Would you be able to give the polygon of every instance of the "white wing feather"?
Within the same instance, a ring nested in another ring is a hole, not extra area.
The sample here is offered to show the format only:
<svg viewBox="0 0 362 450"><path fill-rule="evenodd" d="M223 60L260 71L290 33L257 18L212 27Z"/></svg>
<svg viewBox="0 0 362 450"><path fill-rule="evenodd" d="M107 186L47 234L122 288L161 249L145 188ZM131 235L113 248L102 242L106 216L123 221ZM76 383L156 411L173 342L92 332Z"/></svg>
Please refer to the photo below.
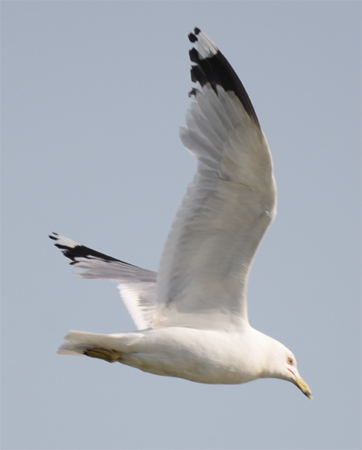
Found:
<svg viewBox="0 0 362 450"><path fill-rule="evenodd" d="M159 305L152 327L184 326L196 328L239 329L247 319L246 289L249 270L256 250L267 228L274 216L276 191L270 152L265 138L255 118L248 114L239 98L231 91L226 92L220 85L213 86L206 82L193 92L196 100L191 106L186 118L187 128L181 129L181 139L186 148L198 159L198 169L193 180L189 185L185 197L174 221L162 254L157 281L157 301Z"/></svg>

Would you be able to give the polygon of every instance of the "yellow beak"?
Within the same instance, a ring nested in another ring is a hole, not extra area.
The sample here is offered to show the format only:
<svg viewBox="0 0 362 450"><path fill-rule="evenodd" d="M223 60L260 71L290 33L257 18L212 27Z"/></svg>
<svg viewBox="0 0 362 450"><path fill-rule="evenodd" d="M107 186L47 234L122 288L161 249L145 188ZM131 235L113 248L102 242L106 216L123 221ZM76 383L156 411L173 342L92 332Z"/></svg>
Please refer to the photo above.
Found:
<svg viewBox="0 0 362 450"><path fill-rule="evenodd" d="M308 386L304 381L302 378L296 377L294 380L295 385L310 399L313 399L312 394Z"/></svg>

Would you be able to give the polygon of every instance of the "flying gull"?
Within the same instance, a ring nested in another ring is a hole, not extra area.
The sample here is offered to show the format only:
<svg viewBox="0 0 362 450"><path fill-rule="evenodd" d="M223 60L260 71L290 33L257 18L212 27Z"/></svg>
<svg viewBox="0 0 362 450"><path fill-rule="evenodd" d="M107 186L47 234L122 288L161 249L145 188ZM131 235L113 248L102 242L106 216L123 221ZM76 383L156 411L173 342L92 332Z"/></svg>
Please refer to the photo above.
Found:
<svg viewBox="0 0 362 450"><path fill-rule="evenodd" d="M117 283L122 298L139 331L106 335L75 331L68 332L58 354L79 354L112 362L118 362L155 374L182 378L201 383L224 384L239 384L259 378L278 378L293 382L307 397L312 398L311 390L299 375L295 355L284 345L251 327L248 320L246 295L247 281L253 257L266 230L276 214L276 189L270 151L253 106L245 89L232 67L212 41L200 29L196 28L188 37L195 47L190 50L191 78L195 86L188 95L193 99L186 116L186 128L181 128L180 135L183 144L198 160L197 170L174 220L162 254L158 273L143 269L93 250L55 233L49 236L75 267L84 270L78 274L86 279L106 279Z"/></svg>

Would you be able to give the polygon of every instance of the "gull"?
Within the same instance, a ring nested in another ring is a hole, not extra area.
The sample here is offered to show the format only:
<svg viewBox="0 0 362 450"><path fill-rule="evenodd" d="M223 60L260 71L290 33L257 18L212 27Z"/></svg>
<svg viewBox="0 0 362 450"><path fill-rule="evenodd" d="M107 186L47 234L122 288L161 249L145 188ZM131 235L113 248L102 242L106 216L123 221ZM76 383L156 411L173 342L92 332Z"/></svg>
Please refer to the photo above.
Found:
<svg viewBox="0 0 362 450"><path fill-rule="evenodd" d="M276 213L276 188L270 151L253 106L243 85L230 64L217 47L198 27L188 36L193 46L189 53L191 62L191 78L195 85L189 94L192 101L186 116L186 127L180 129L180 138L186 148L198 161L197 170L174 220L162 253L158 273L135 266L86 247L56 233L49 236L76 268L83 269L78 274L85 279L106 279L117 283L122 299L136 326L138 331L105 335L71 330L65 337L63 345L58 350L58 354L78 354L111 362L118 362L154 374L181 378L200 383L219 384L240 384L260 378L277 378L292 382L311 400L312 393L299 374L296 359L292 352L281 343L251 327L248 320L246 292L249 273L254 256L262 238Z"/></svg>

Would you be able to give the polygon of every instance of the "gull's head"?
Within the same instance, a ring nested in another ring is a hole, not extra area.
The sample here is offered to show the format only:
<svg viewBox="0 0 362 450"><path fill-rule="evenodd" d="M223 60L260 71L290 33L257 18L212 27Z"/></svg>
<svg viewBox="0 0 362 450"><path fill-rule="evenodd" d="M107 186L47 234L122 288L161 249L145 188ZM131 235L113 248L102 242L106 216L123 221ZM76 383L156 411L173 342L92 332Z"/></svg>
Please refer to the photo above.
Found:
<svg viewBox="0 0 362 450"><path fill-rule="evenodd" d="M309 387L299 374L297 367L297 363L294 355L290 350L283 346L284 350L281 356L281 360L279 360L279 367L282 371L280 379L282 378L295 384L303 393L305 395L310 399L312 399L312 395L311 391Z"/></svg>
<svg viewBox="0 0 362 450"><path fill-rule="evenodd" d="M263 376L283 379L291 382L297 386L309 399L312 399L312 393L308 386L298 372L296 359L293 353L281 343L269 337L269 345L268 347L266 369Z"/></svg>

